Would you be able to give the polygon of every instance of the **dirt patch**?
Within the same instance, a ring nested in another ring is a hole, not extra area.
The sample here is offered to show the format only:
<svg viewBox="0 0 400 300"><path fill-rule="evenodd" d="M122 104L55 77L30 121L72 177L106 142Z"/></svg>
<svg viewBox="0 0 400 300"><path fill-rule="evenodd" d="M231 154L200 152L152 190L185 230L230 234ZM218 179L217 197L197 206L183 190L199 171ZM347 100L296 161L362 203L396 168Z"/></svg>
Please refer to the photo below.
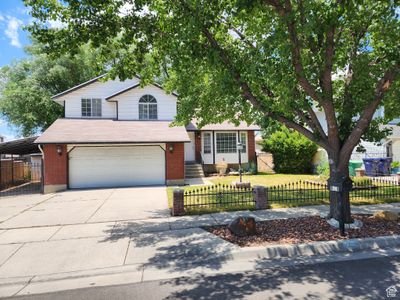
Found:
<svg viewBox="0 0 400 300"><path fill-rule="evenodd" d="M343 240L344 239L373 237L400 234L400 227L398 221L377 220L370 215L355 214L353 218L363 221L363 227L360 229L352 229L346 230L346 237L340 237L339 230L332 227L328 224L326 220L318 216L313 216L288 219L281 219L257 222L256 227L256 235L245 237L238 237L232 234L226 226L217 226L205 227L204 229L230 242L238 245L242 247L260 246L276 244L291 244L304 243L316 241Z"/></svg>

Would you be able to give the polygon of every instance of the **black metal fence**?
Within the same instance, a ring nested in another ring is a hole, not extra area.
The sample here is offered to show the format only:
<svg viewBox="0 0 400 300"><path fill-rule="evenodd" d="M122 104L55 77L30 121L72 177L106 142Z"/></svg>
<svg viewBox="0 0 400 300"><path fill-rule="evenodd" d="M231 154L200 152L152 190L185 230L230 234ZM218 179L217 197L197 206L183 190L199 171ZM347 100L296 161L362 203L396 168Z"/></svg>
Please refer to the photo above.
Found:
<svg viewBox="0 0 400 300"><path fill-rule="evenodd" d="M184 192L184 206L185 212L198 211L199 212L230 210L255 209L255 202L252 188L240 188L230 185L222 185L217 185L207 186L196 189L189 189ZM326 183L313 181L302 180L296 182L273 186L266 187L266 196L268 205L287 206L310 205L315 204L329 204L329 190ZM359 180L353 181L353 187L350 193L350 201L354 204L358 204L381 203L395 201L400 201L400 183L395 176L390 178L378 178Z"/></svg>
<svg viewBox="0 0 400 300"><path fill-rule="evenodd" d="M27 194L40 193L42 190L42 163L36 163L28 162L21 160L12 160L2 159L0 166L0 197Z"/></svg>
<svg viewBox="0 0 400 300"><path fill-rule="evenodd" d="M184 205L185 211L198 210L218 210L251 209L255 207L253 197L252 188L248 187L238 187L231 185L226 185L218 184L216 185L205 186L191 190L186 190L184 193Z"/></svg>

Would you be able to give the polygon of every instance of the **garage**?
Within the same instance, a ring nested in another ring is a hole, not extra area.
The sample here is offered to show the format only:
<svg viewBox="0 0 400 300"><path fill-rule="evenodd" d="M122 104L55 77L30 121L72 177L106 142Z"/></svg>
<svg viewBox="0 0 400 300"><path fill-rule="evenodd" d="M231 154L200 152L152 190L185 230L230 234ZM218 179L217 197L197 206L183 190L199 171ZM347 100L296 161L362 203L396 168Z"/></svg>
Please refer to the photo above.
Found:
<svg viewBox="0 0 400 300"><path fill-rule="evenodd" d="M150 146L119 146L115 147L107 146L88 147L80 146L74 147L69 153L69 188L76 188L120 187L150 185L161 185L165 184L165 153L162 147L158 145Z"/></svg>

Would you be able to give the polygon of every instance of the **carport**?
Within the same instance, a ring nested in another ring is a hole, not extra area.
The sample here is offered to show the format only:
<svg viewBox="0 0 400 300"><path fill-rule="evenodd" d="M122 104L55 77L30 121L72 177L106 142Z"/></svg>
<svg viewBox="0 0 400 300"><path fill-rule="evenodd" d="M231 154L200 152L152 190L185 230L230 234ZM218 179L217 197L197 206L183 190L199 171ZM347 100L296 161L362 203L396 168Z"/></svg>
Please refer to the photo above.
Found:
<svg viewBox="0 0 400 300"><path fill-rule="evenodd" d="M0 143L0 196L8 196L25 194L40 193L42 190L42 161L38 145L34 143L37 137L30 137L7 142Z"/></svg>

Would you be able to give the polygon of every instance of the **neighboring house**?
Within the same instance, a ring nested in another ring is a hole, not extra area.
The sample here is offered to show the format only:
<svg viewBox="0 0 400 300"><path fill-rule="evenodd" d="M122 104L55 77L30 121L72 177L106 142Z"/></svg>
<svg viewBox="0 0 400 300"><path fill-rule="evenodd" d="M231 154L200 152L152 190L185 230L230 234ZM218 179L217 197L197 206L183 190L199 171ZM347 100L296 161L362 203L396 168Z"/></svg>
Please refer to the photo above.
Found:
<svg viewBox="0 0 400 300"><path fill-rule="evenodd" d="M104 82L99 80L103 75L54 96L53 100L64 107L65 118L56 120L36 141L40 145L44 155L44 192L50 192L72 188L114 187L142 185L173 185L184 184L185 176L185 164L199 163L208 170L213 169L216 163L223 160L232 165L238 164L237 142L240 141L245 144L241 157L243 164L255 160L255 150L254 131L260 129L256 126L248 126L242 123L237 127L227 122L208 125L200 129L194 121L186 126L170 126L176 115L178 98L176 94L168 94L157 84L141 87L139 78L124 81L110 80Z"/></svg>
<svg viewBox="0 0 400 300"><path fill-rule="evenodd" d="M361 141L360 145L365 149L365 152L357 152L357 146L354 150L351 157L351 160L361 160L366 157L393 157L393 161L400 160L400 127L396 126L394 122L392 122L388 125L383 127L390 126L393 128L393 132L390 136L383 140L378 144L370 142L365 141ZM326 151L321 149L314 158L314 164L317 165L327 160L327 155ZM315 110L316 114L325 132L327 132L327 125L325 115L323 111ZM380 108L375 113L374 117L383 117L384 109ZM396 124L400 122L399 120Z"/></svg>
<svg viewBox="0 0 400 300"><path fill-rule="evenodd" d="M385 141L388 156L393 158L393 161L397 161L400 162L400 126L396 124L400 124L400 119L396 119L384 127L390 127L392 130L391 136L390 134Z"/></svg>

